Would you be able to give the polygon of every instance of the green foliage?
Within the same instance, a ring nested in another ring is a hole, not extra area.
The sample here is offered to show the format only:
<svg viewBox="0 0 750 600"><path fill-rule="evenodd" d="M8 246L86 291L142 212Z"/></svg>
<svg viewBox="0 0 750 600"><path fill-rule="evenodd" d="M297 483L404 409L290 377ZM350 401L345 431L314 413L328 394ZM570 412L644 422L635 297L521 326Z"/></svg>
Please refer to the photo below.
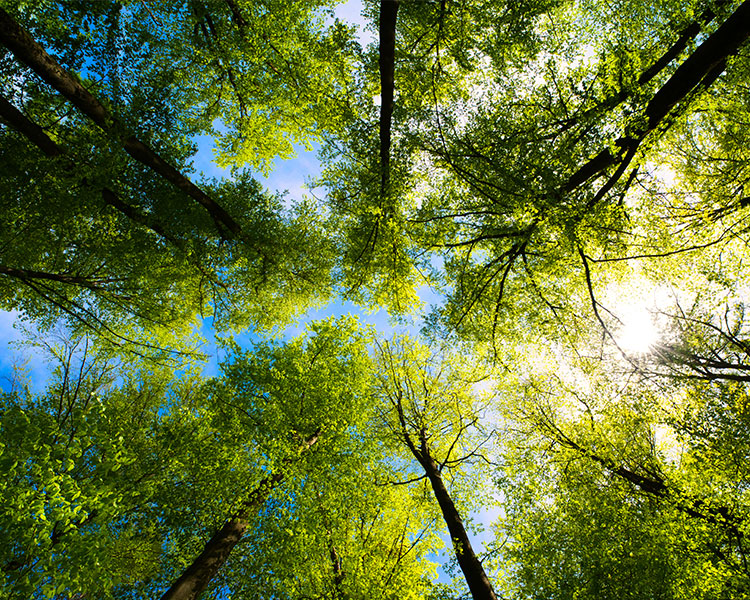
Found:
<svg viewBox="0 0 750 600"><path fill-rule="evenodd" d="M69 342L42 342L52 359L47 390L15 385L0 398L0 596L39 598L157 598L191 566L226 523L242 525L202 598L459 598L472 588L468 529L481 534L480 514L501 504L497 523L481 537L475 565L504 598L737 598L747 596L750 576L747 560L750 336L746 330L749 84L747 3L625 0L539 1L446 0L399 3L395 24L395 56L388 56L386 38L363 49L353 28L335 19L335 0L172 0L159 2L0 1L0 305L47 334L62 324ZM387 343L349 316L310 324L298 339L264 339L243 347L232 334L270 335L329 300L355 300L366 312L385 307L392 317L423 318L423 337L395 336ZM268 174L297 147L320 148L322 197L294 202L263 187L252 174ZM662 337L647 350L626 347L628 297L647 297ZM201 375L198 330L210 322L223 336L221 374ZM219 181L194 172L198 136L214 139L216 163L231 172ZM435 581L444 521L449 527L455 582ZM377 31L383 3L366 0L363 18ZM424 285L443 295L428 313L420 304ZM393 111L372 101L394 92Z"/></svg>
<svg viewBox="0 0 750 600"><path fill-rule="evenodd" d="M111 355L90 350L88 342L49 346L57 363L50 386L44 394L16 393L2 395L3 471L3 546L2 567L4 588L19 596L49 597L64 590L88 590L103 598L111 597L115 587L139 581L154 574L154 557L161 549L154 522L141 518L136 508L154 497L153 479L162 465L157 457L166 458L152 437L161 395L168 389L168 372L129 367ZM127 378L127 383L117 385L119 378ZM189 386L188 380L173 386Z"/></svg>
<svg viewBox="0 0 750 600"><path fill-rule="evenodd" d="M262 8L241 3L196 3L153 6L98 4L96 12L76 3L7 6L15 18L46 49L66 48L54 57L115 115L111 131L102 131L39 79L38 74L4 55L2 94L23 113L0 136L5 162L0 181L2 210L8 217L0 234L3 252L0 300L4 309L21 308L28 318L44 324L64 317L72 327L94 331L120 344L133 341L119 332L131 322L161 334L191 327L196 316L213 316L219 325L232 328L283 324L330 294L331 249L320 213L311 203L285 209L281 197L268 193L245 171L222 183L192 179L233 218L244 234L229 240L198 203L125 153L118 140L134 134L178 170L190 175L195 135L215 132L225 159L239 169L246 163L266 170L276 156L289 156L293 143L309 143L339 124L328 108L346 87L351 50L350 34L339 24L324 27L322 7L303 2ZM49 157L17 129L19 118L40 126L58 155ZM241 40L264 41L256 47ZM342 61L323 60L339 54ZM217 118L225 124L214 132Z"/></svg>
<svg viewBox="0 0 750 600"><path fill-rule="evenodd" d="M742 383L715 384L667 375L657 387L642 379L631 382L604 377L596 371L573 387L551 377L546 384L538 381L526 388L523 402L511 409L516 424L507 440L503 470L497 479L506 499L504 516L495 526L510 536L510 542L498 547L492 560L505 567L504 589L522 598L622 598L732 598L748 585L748 572L744 565L747 500L744 461L747 452L743 408L747 393ZM714 410L723 403L721 418Z"/></svg>
<svg viewBox="0 0 750 600"><path fill-rule="evenodd" d="M379 368L375 393L379 402L377 427L384 444L400 459L412 464L415 458L405 442L407 435L417 447L423 437L435 461L444 469L453 473L457 485L461 478L466 478L466 482L459 485L469 487L481 485L482 465L491 460L493 431L491 427L484 429L483 422L492 422L487 417L492 405L490 395L482 389L488 375L467 356L434 346L430 347L407 337L400 337L393 340L378 343L377 357ZM408 465L401 474L397 468L391 477L409 479L422 473L422 468L416 465L416 473Z"/></svg>
<svg viewBox="0 0 750 600"><path fill-rule="evenodd" d="M434 574L434 565L428 555L443 544L433 529L434 523L428 510L411 500L403 487L384 486L379 482L381 457L372 441L351 437L328 457L329 465L315 473L309 473L293 502L288 499L270 503L248 538L248 543L234 555L222 582L237 594L249 598L294 598L302 596L321 598L422 598Z"/></svg>

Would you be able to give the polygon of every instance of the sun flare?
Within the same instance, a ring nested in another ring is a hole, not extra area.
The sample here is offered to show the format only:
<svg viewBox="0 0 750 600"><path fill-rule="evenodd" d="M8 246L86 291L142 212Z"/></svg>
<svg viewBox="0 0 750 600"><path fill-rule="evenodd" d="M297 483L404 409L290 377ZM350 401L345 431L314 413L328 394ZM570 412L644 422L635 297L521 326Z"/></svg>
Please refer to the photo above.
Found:
<svg viewBox="0 0 750 600"><path fill-rule="evenodd" d="M616 337L618 345L627 353L640 354L647 353L656 343L659 337L659 333L651 313L642 306L632 306L622 312L619 316L622 325Z"/></svg>

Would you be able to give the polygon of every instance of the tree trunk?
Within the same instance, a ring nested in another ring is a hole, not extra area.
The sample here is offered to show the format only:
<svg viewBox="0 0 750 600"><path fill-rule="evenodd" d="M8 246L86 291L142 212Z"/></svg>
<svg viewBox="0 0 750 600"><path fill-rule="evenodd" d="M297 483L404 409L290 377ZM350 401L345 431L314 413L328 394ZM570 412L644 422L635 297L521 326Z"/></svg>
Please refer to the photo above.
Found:
<svg viewBox="0 0 750 600"><path fill-rule="evenodd" d="M157 153L133 135L118 135L118 131L121 127L105 107L70 73L66 70L35 41L6 11L0 8L0 42L8 48L16 58L36 72L39 76L71 102L103 130L119 139L125 151L133 158L149 168L202 205L211 216L220 234L226 229L234 235L241 235L242 231L240 225L217 203Z"/></svg>
<svg viewBox="0 0 750 600"><path fill-rule="evenodd" d="M249 523L248 519L252 512L260 508L263 502L277 484L284 479L282 474L277 474L264 480L243 505L243 509L225 523L209 540L202 551L162 597L161 600L194 600L202 593L219 570L226 562L231 552L241 539Z"/></svg>
<svg viewBox="0 0 750 600"><path fill-rule="evenodd" d="M632 157L641 141L646 135L658 127L671 110L702 82L708 88L724 70L727 58L736 52L739 48L750 36L750 0L747 0L678 67L675 72L654 95L645 109L645 115L648 120L644 129L631 132L614 142L622 151L616 155L607 148L578 169L569 179L565 186L566 191L571 191L598 175L608 167L621 162L626 157ZM615 182L609 182L608 187L612 186Z"/></svg>
<svg viewBox="0 0 750 600"><path fill-rule="evenodd" d="M676 70L670 79L662 86L649 103L646 112L649 120L648 127L652 131L676 104L680 101L712 71L738 50L741 45L750 37L750 0L746 0L731 16L692 53Z"/></svg>
<svg viewBox="0 0 750 600"><path fill-rule="evenodd" d="M0 118L4 122L18 131L28 139L35 145L48 157L54 157L62 154L62 150L46 133L43 129L29 119L10 102L2 96L0 96Z"/></svg>
<svg viewBox="0 0 750 600"><path fill-rule="evenodd" d="M195 600L202 593L219 570L226 562L231 552L241 539L248 525L250 516L260 508L275 487L284 480L285 474L280 471L263 479L258 486L242 504L240 511L228 520L206 543L202 552L172 585L160 600ZM319 430L302 443L299 449L300 454L309 450L318 440L320 432ZM293 463L297 457L284 459L283 464Z"/></svg>
<svg viewBox="0 0 750 600"><path fill-rule="evenodd" d="M456 557L474 600L498 600L493 588L482 565L474 551L460 515L453 502L440 474L437 464L430 454L426 444L423 439L418 458L427 475L449 531Z"/></svg>
<svg viewBox="0 0 750 600"><path fill-rule="evenodd" d="M652 79L684 50L690 41L694 39L701 31L703 25L709 24L716 16L715 12L711 8L707 8L700 16L681 31L678 39L664 54L647 69L642 73L638 80L639 85L647 83ZM719 0L715 3L717 8L728 3L729 0Z"/></svg>
<svg viewBox="0 0 750 600"><path fill-rule="evenodd" d="M395 74L395 43L397 15L399 4L399 0L381 0L380 11L379 36L379 63L381 82L381 104L379 128L380 142L381 181L381 197L387 193L390 177L391 126L394 101Z"/></svg>
<svg viewBox="0 0 750 600"><path fill-rule="evenodd" d="M0 95L0 119L23 135L46 155L51 158L59 156L66 157L65 150L49 137L43 129L29 119L4 97ZM184 243L174 236L168 233L163 225L150 215L142 212L137 208L122 201L114 191L104 186L101 191L102 197L105 203L111 206L136 223L145 227L162 237L187 255L189 253ZM64 165L65 169L71 173L76 171L76 164L68 158ZM85 178L81 182L89 184Z"/></svg>

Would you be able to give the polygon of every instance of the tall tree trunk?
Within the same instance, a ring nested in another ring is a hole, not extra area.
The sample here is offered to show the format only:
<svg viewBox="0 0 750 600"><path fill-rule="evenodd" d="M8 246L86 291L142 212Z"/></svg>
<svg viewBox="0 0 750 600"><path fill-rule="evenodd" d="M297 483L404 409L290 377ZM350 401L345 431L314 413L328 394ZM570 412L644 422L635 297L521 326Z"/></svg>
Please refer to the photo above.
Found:
<svg viewBox="0 0 750 600"><path fill-rule="evenodd" d="M456 557L472 595L473 600L498 600L493 587L480 561L474 551L460 515L443 481L437 464L431 455L425 439L422 435L421 445L416 456L423 468L429 480L447 526Z"/></svg>
<svg viewBox="0 0 750 600"><path fill-rule="evenodd" d="M654 129L675 105L679 102L709 74L720 66L719 75L724 69L726 59L737 51L742 44L750 37L750 0L746 0L731 16L692 53L690 57L680 65L672 76L657 92L648 105L646 111L649 121L648 125L649 131Z"/></svg>
<svg viewBox="0 0 750 600"><path fill-rule="evenodd" d="M241 539L249 523L249 517L260 508L267 497L276 485L283 480L283 475L277 473L271 477L265 479L244 504L242 509L225 523L206 543L202 551L162 597L161 600L192 600L198 598L219 570L226 562L231 552Z"/></svg>
<svg viewBox="0 0 750 600"><path fill-rule="evenodd" d="M639 76L638 83L642 85L648 82L652 79L684 50L690 41L694 39L700 32L704 24L709 24L716 16L715 12L709 7L695 20L682 30L679 38L663 55ZM729 0L719 0L715 3L717 7L728 4Z"/></svg>
<svg viewBox="0 0 750 600"><path fill-rule="evenodd" d="M149 168L202 205L211 216L220 234L227 230L238 237L243 231L239 224L218 204L203 191L164 159L155 151L133 135L119 134L121 126L97 98L92 94L37 43L26 30L22 27L4 10L0 7L0 42L8 48L20 62L24 63L86 115L103 130L119 139L124 150L133 158Z"/></svg>
<svg viewBox="0 0 750 600"><path fill-rule="evenodd" d="M381 197L387 193L390 179L390 157L392 116L394 103L395 73L395 47L397 14L399 7L399 0L381 0L380 9L379 36L379 64L381 84L381 104L379 128L380 142L381 188Z"/></svg>
<svg viewBox="0 0 750 600"><path fill-rule="evenodd" d="M342 566L341 559L338 554L335 546L333 542L332 532L328 529L327 532L328 538L327 543L329 554L329 558L331 563L333 574L333 586L336 596L339 600L345 600L346 596L343 589L344 573Z"/></svg>
<svg viewBox="0 0 750 600"><path fill-rule="evenodd" d="M0 120L15 129L35 145L48 157L54 157L63 154L62 150L46 133L43 129L29 119L10 102L4 97L0 95Z"/></svg>
<svg viewBox="0 0 750 600"><path fill-rule="evenodd" d="M471 593L473 600L497 600L496 595L483 567L474 551L460 515L441 477L440 468L431 454L424 426L418 433L418 447L407 423L400 394L396 394L391 400L398 416L401 429L402 438L412 454L422 467L429 480L444 519L448 528L455 554Z"/></svg>
<svg viewBox="0 0 750 600"><path fill-rule="evenodd" d="M49 137L43 129L29 119L11 103L7 99L0 95L0 119L8 125L23 135L43 152L46 156L51 158L59 156L67 158L64 167L67 171L76 172L76 164L66 156L65 150ZM126 203L119 198L118 194L109 188L103 187L101 191L102 197L105 203L111 206L136 223L145 227L162 237L187 255L190 255L185 244L180 240L167 232L164 226L152 216L142 212L135 207ZM87 180L83 179L83 184L88 184ZM215 278L209 277L215 282Z"/></svg>
<svg viewBox="0 0 750 600"><path fill-rule="evenodd" d="M226 562L231 552L241 539L249 523L249 518L258 511L274 488L284 480L285 474L280 471L263 479L259 485L242 504L241 509L224 524L209 540L202 551L165 593L160 600L195 600L202 593L219 570ZM318 440L320 431L316 431L313 435L303 442L299 449L300 454L308 451ZM285 465L294 462L297 458L289 458L284 461Z"/></svg>
<svg viewBox="0 0 750 600"><path fill-rule="evenodd" d="M666 481L656 473L646 476L639 474L618 463L613 459L599 455L591 450L580 445L564 433L553 423L546 423L542 425L561 446L571 449L599 464L610 473L621 478L647 494L666 500L680 511L690 516L724 528L736 535L740 536L739 528L743 523L744 519L734 514L728 506L713 506L702 499L693 496L680 490L673 485L667 485Z"/></svg>

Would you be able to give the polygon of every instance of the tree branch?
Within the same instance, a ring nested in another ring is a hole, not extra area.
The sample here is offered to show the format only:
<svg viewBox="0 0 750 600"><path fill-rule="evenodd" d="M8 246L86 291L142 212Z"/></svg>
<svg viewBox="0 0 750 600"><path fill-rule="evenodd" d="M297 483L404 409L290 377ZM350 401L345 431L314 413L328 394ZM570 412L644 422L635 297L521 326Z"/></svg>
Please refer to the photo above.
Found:
<svg viewBox="0 0 750 600"><path fill-rule="evenodd" d="M223 208L155 151L135 136L123 132L123 127L98 99L81 84L35 41L27 31L23 28L4 10L0 7L0 42L8 48L19 61L27 65L44 80L72 103L104 131L119 140L124 150L133 158L149 168L203 206L213 219L219 234L223 236L225 229L237 236L242 236L242 228Z"/></svg>

